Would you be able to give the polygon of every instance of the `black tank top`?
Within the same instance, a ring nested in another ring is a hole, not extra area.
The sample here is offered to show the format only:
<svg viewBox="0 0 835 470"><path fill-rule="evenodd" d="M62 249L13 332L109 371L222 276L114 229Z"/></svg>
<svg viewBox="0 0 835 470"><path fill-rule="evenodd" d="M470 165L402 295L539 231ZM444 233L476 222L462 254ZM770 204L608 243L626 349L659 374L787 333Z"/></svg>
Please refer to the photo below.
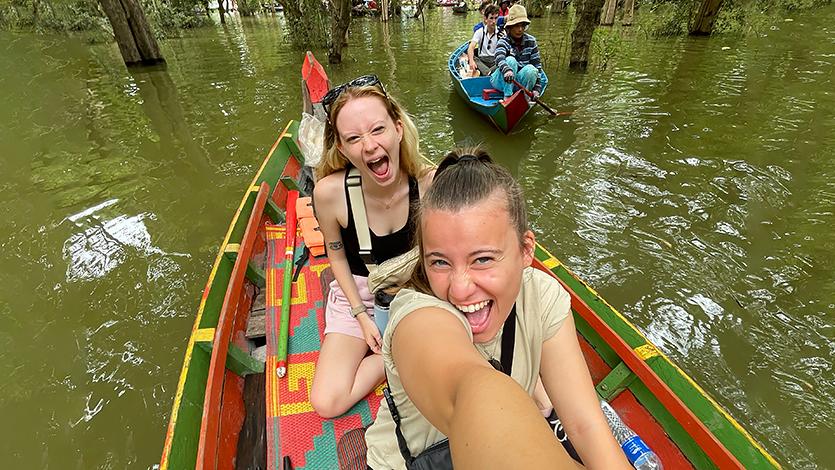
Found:
<svg viewBox="0 0 835 470"><path fill-rule="evenodd" d="M372 249L372 256L377 264L400 255L412 248L413 242L416 206L419 202L419 189L417 180L409 176L409 210L406 224L398 230L388 235L378 236L369 227ZM340 227L340 232L346 255L352 274L366 277L370 274L359 254L359 243L356 233L353 214L348 193L347 184L344 184L348 215L347 227ZM345 171L345 178L347 181L348 171Z"/></svg>

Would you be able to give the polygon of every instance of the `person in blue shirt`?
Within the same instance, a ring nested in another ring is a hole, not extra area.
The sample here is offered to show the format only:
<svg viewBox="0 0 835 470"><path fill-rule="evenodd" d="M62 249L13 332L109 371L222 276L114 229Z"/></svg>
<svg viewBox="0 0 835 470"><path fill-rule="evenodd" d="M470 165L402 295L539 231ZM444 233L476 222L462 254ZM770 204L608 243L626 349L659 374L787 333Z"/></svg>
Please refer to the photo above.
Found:
<svg viewBox="0 0 835 470"><path fill-rule="evenodd" d="M534 98L538 98L541 92L542 86L539 78L542 68L540 54L535 37L525 32L530 23L524 6L517 4L510 8L505 27L506 35L498 41L495 56L497 68L491 73L491 84L495 89L502 90L505 98L511 96L514 92L514 79L527 89L533 92Z"/></svg>

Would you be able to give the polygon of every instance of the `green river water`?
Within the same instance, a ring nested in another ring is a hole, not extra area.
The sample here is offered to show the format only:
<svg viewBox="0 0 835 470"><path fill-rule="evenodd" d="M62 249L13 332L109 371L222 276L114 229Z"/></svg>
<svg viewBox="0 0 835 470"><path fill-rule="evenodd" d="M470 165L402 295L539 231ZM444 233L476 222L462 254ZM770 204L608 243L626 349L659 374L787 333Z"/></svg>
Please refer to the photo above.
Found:
<svg viewBox="0 0 835 470"><path fill-rule="evenodd" d="M463 18L438 9L430 13L424 30L417 21L355 21L345 64L327 69L334 83L374 71L415 117L425 152L435 161L455 144L483 142L523 182L538 239L601 293L737 418L780 462L790 468L834 468L835 315L835 6L782 20L762 37L647 39L636 29L623 35L620 52L604 69L577 76L557 67L559 46L565 37L565 21L557 16L534 21L530 31L539 38L552 84L544 99L556 108L576 110L571 118L550 120L536 111L511 136L503 136L467 107L453 91L445 65L449 52L466 39L476 15ZM151 468L158 461L185 348L204 283L228 223L246 185L286 121L299 117L301 52L284 44L282 17L250 20L190 32L162 44L168 70L128 74L114 45L90 45L80 38L0 32L0 381L0 464L4 468L104 469Z"/></svg>

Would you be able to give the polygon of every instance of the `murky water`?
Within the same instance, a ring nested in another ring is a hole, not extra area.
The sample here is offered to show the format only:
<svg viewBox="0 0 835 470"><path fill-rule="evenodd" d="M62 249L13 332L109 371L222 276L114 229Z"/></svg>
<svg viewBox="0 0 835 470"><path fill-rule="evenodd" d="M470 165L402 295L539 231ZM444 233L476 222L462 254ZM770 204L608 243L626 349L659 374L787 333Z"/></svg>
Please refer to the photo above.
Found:
<svg viewBox="0 0 835 470"><path fill-rule="evenodd" d="M764 37L652 40L623 35L621 53L603 70L583 76L557 70L557 49L565 34L561 18L534 20L531 32L540 38L552 82L545 100L557 108L577 110L571 118L550 120L538 112L505 138L470 111L452 91L445 65L447 54L465 38L474 19L433 11L427 23L356 21L346 64L328 69L334 82L375 71L415 116L426 152L435 160L453 145L483 142L525 185L538 238L623 312L738 419L786 466L801 468L832 468L835 332L835 101L833 81L835 57L835 6L779 24ZM89 46L81 39L0 33L0 359L0 460L5 468L150 468L158 459L186 342L210 264L243 189L285 122L298 116L301 53L284 45L281 21L269 19L195 31L163 44L168 70L127 74L114 46Z"/></svg>

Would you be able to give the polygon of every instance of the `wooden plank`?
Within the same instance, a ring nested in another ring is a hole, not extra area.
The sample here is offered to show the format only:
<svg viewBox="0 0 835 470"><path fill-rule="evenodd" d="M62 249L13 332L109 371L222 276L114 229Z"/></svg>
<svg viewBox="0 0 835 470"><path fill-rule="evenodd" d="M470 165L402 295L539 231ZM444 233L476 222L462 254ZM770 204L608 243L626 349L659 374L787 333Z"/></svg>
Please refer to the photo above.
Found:
<svg viewBox="0 0 835 470"><path fill-rule="evenodd" d="M285 220L284 214L282 210L272 199L268 199L266 208L265 209L265 214L271 219L274 224L284 224Z"/></svg>
<svg viewBox="0 0 835 470"><path fill-rule="evenodd" d="M197 456L196 468L202 470L213 470L217 467L218 433L220 428L221 400L223 388L223 379L234 317L238 301L242 297L247 264L257 237L267 199L270 193L269 184L262 183L256 198L251 215L247 224L233 269L230 282L225 295L213 346L202 416Z"/></svg>
<svg viewBox="0 0 835 470"><path fill-rule="evenodd" d="M235 468L240 470L257 469L264 469L268 468L266 464L267 449L266 436L266 408L265 403L266 377L264 373L249 375L245 378L243 398L246 411L246 417L239 435Z"/></svg>
<svg viewBox="0 0 835 470"><path fill-rule="evenodd" d="M266 336L266 321L265 310L257 311L253 310L248 321L246 332L247 339L262 338Z"/></svg>

